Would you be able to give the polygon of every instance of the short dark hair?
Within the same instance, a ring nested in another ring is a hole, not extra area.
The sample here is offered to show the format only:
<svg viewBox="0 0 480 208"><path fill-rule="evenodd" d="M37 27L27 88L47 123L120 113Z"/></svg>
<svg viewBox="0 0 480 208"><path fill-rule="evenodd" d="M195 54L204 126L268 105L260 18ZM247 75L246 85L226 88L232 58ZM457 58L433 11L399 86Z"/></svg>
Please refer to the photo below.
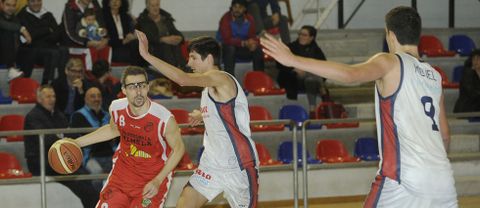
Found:
<svg viewBox="0 0 480 208"><path fill-rule="evenodd" d="M97 60L92 67L92 73L97 79L101 77L110 71L111 71L109 63L105 60Z"/></svg>
<svg viewBox="0 0 480 208"><path fill-rule="evenodd" d="M231 6L235 6L233 5L238 4L244 6L246 9L247 5L247 1L245 0L232 0L231 5Z"/></svg>
<svg viewBox="0 0 480 208"><path fill-rule="evenodd" d="M39 86L36 91L36 96L39 97L41 93L44 89L49 89L54 90L53 86L49 84L44 84L40 86Z"/></svg>
<svg viewBox="0 0 480 208"><path fill-rule="evenodd" d="M144 68L136 66L129 66L123 71L121 80L122 86L125 86L126 78L129 76L140 75L144 75L145 77L145 79L148 83L148 76L146 71Z"/></svg>
<svg viewBox="0 0 480 208"><path fill-rule="evenodd" d="M211 37L203 36L204 37L199 37L191 40L191 42L188 48L189 53L190 52L194 51L200 55L203 61L209 54L213 57L214 61L214 65L219 66L220 66L221 49L219 44L215 39Z"/></svg>
<svg viewBox="0 0 480 208"><path fill-rule="evenodd" d="M480 56L480 49L475 49L471 52L470 57L479 56Z"/></svg>
<svg viewBox="0 0 480 208"><path fill-rule="evenodd" d="M127 14L129 10L129 4L128 0L121 0L121 5L119 9L119 13L122 14ZM103 8L102 6L104 14L110 14L110 9L111 11L110 5L110 1L112 0L103 0L102 2ZM104 16L105 18L105 15Z"/></svg>
<svg viewBox="0 0 480 208"><path fill-rule="evenodd" d="M304 29L308 31L309 35L314 37L315 40L317 34L317 30L315 29L316 28L310 25L305 25L300 28L303 29Z"/></svg>
<svg viewBox="0 0 480 208"><path fill-rule="evenodd" d="M93 16L97 15L96 14L95 10L92 8L86 8L84 11L84 17Z"/></svg>
<svg viewBox="0 0 480 208"><path fill-rule="evenodd" d="M391 10L386 14L385 19L387 29L395 34L398 41L401 45L418 45L420 37L421 31L421 19L418 13L414 8L410 7L403 6L399 6Z"/></svg>

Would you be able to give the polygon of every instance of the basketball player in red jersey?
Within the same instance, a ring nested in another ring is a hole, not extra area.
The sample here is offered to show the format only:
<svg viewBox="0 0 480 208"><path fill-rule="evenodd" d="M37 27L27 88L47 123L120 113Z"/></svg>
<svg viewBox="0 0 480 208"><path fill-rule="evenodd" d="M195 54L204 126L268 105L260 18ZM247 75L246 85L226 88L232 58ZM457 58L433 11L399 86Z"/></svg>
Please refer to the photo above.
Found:
<svg viewBox="0 0 480 208"><path fill-rule="evenodd" d="M120 143L113 158L113 168L100 194L100 199L97 204L97 208L112 207L163 207L168 190L171 183L173 170L184 154L184 146L177 123L170 112L164 107L148 99L147 95L149 88L146 71L142 68L130 66L122 74L122 91L127 97L112 102L109 110L112 119L109 124L102 127L91 133L73 140L81 147L109 140L120 136Z"/></svg>

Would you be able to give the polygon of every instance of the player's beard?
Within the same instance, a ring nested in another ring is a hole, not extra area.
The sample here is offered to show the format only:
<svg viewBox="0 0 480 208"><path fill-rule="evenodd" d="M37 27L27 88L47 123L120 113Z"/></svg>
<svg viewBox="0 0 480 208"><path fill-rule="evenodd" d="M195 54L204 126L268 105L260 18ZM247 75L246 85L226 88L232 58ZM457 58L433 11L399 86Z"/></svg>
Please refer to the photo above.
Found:
<svg viewBox="0 0 480 208"><path fill-rule="evenodd" d="M138 108L143 106L144 105L146 100L145 97L141 96L142 95L138 95L136 96L135 96L133 104L133 106Z"/></svg>

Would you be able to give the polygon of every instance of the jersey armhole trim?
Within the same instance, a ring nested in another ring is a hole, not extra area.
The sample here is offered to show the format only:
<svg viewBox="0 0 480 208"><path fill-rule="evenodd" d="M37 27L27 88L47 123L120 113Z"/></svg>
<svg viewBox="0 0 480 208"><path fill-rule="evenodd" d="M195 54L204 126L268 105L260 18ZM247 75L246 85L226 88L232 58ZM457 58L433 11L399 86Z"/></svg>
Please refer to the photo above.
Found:
<svg viewBox="0 0 480 208"><path fill-rule="evenodd" d="M404 74L404 64L402 59L400 55L398 54L394 54L398 57L400 64L400 80L398 85L397 88L394 93L390 95L385 97L381 95L378 89L378 85L376 88L376 92L381 100L386 100L396 96L400 90L403 84Z"/></svg>

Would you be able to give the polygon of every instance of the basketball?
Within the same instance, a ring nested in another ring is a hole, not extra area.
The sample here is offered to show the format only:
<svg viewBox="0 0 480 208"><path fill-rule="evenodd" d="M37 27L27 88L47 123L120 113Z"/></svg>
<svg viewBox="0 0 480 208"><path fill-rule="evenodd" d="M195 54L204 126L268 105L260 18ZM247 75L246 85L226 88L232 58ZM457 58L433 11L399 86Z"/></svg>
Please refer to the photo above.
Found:
<svg viewBox="0 0 480 208"><path fill-rule="evenodd" d="M70 174L76 171L82 164L83 157L81 149L76 143L67 139L62 139L55 142L50 148L48 154L48 161L53 170L61 174Z"/></svg>

